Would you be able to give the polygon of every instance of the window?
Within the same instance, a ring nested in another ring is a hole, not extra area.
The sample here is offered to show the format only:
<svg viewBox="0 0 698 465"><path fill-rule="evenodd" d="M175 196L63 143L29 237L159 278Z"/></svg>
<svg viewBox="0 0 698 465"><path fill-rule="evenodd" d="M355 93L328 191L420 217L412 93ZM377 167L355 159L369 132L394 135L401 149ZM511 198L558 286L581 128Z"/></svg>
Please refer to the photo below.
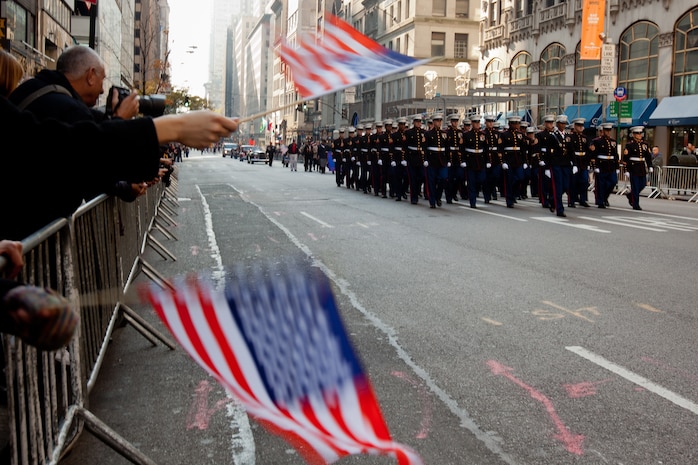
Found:
<svg viewBox="0 0 698 465"><path fill-rule="evenodd" d="M556 86L565 84L565 70L563 60L566 51L564 47L559 44L552 44L545 49L541 55L540 66L540 80L539 84L542 86ZM560 114L564 106L564 93L556 92L546 94L543 109L543 115L548 114Z"/></svg>
<svg viewBox="0 0 698 465"><path fill-rule="evenodd" d="M485 87L491 87L495 85L501 84L503 82L504 72L503 62L499 59L492 59L487 65L485 69Z"/></svg>
<svg viewBox="0 0 698 465"><path fill-rule="evenodd" d="M446 0L432 0L432 16L446 16Z"/></svg>
<svg viewBox="0 0 698 465"><path fill-rule="evenodd" d="M13 41L23 41L28 43L27 22L28 17L31 17L25 9L13 1L5 1L6 7L7 27L13 31Z"/></svg>
<svg viewBox="0 0 698 465"><path fill-rule="evenodd" d="M395 41L396 46L396 50L398 53L402 53L401 46L401 40L398 36L398 38L396 38L396 43Z"/></svg>
<svg viewBox="0 0 698 465"><path fill-rule="evenodd" d="M397 5L397 13L396 17L398 23L399 22L402 20L402 1L400 0Z"/></svg>
<svg viewBox="0 0 698 465"><path fill-rule="evenodd" d="M651 98L656 95L656 88L658 57L658 36L659 32L657 26L649 22L638 22L626 30L622 35L620 41L620 52L618 85L627 88L629 100Z"/></svg>
<svg viewBox="0 0 698 465"><path fill-rule="evenodd" d="M698 94L698 8L695 8L680 19L677 23L675 32L674 49L674 63L672 95L691 95Z"/></svg>
<svg viewBox="0 0 698 465"><path fill-rule="evenodd" d="M603 96L594 94L592 89L594 82L594 75L600 75L600 60L583 60L580 58L581 52L581 41L576 48L575 71L575 85L580 86L589 87L589 90L574 93L574 103L579 104L597 103L603 100Z"/></svg>
<svg viewBox="0 0 698 465"><path fill-rule="evenodd" d="M456 0L455 11L456 17L459 18L468 18L469 16L469 0Z"/></svg>
<svg viewBox="0 0 698 465"><path fill-rule="evenodd" d="M432 32L431 45L431 57L441 57L445 56L445 33L441 32Z"/></svg>
<svg viewBox="0 0 698 465"><path fill-rule="evenodd" d="M462 34L456 33L454 43L454 57L457 58L468 59L468 34Z"/></svg>
<svg viewBox="0 0 698 465"><path fill-rule="evenodd" d="M521 52L515 56L511 63L511 68L510 83L513 85L530 85L532 80L531 78L532 74L530 65L532 60L531 55L526 52ZM531 101L530 94L526 94L526 96L514 99L512 102L512 106L511 110L530 109L531 107Z"/></svg>

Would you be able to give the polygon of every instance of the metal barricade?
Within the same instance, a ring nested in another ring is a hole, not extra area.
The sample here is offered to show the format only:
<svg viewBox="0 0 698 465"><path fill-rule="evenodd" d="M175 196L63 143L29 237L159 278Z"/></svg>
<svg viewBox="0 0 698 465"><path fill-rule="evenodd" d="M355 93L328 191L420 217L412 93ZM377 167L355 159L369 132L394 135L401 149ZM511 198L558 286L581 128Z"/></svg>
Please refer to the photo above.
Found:
<svg viewBox="0 0 698 465"><path fill-rule="evenodd" d="M661 167L661 174L659 184L659 188L663 196L667 198L672 198L672 194L690 196L689 202L695 201L698 196L698 168L694 167L672 166Z"/></svg>
<svg viewBox="0 0 698 465"><path fill-rule="evenodd" d="M93 388L117 321L123 318L155 345L159 341L174 350L175 345L127 306L124 301L130 284L147 265L142 256L147 244L156 239L150 234L165 198L173 195L161 183L148 189L145 195L131 203L124 203L112 197L101 196L82 206L68 219L58 220L23 241L25 265L20 278L24 282L53 289L65 296L80 315L80 324L68 347L52 352L38 351L12 336L3 335L6 364L7 406L12 465L57 464L63 454L85 428L134 464L150 465L154 463L89 411L88 394ZM155 248L166 258L175 258L160 244ZM155 272L147 274L162 285L168 284ZM0 271L5 260L0 259Z"/></svg>

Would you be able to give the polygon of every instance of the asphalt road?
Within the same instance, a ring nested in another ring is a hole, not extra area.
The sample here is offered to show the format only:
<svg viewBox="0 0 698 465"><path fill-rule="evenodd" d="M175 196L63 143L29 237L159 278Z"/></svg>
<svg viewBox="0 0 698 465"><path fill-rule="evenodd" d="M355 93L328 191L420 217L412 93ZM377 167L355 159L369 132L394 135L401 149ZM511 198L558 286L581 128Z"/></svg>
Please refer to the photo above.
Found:
<svg viewBox="0 0 698 465"><path fill-rule="evenodd" d="M500 200L473 210L461 202L429 210L427 203L396 202L336 186L333 174L290 172L277 161L271 168L195 152L179 166L179 213L174 231L178 241L161 240L179 259L166 261L149 249L148 260L166 276L221 270L231 264L301 257L329 276L352 340L370 376L394 439L418 450L426 464L698 464L698 380L695 248L698 226L698 206L684 202L642 198L643 211L632 211L623 196L612 196L610 209L567 209L568 218L558 218L529 198L508 210ZM90 403L93 412L159 464L304 464L290 447L251 421L183 351L152 346L129 327L118 329ZM118 464L129 463L85 432L64 464ZM385 457L350 457L337 463L356 464L394 464ZM147 306L139 307L145 317L162 327Z"/></svg>

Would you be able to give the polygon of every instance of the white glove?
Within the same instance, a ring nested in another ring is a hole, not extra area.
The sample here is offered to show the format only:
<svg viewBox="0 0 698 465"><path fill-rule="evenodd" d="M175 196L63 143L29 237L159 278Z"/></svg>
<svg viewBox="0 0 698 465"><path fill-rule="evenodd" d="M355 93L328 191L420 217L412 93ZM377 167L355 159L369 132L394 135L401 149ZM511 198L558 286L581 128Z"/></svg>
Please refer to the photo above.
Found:
<svg viewBox="0 0 698 465"><path fill-rule="evenodd" d="M356 164L356 166L361 166L361 162L359 161L357 161Z"/></svg>
<svg viewBox="0 0 698 465"><path fill-rule="evenodd" d="M391 163L391 167L396 167L397 165L395 161L392 161Z"/></svg>
<svg viewBox="0 0 698 465"><path fill-rule="evenodd" d="M654 169L653 171L653 167L649 167L649 172L652 173L653 173Z"/></svg>
<svg viewBox="0 0 698 465"><path fill-rule="evenodd" d="M550 178L551 176L551 171L549 170L545 170L544 173L546 177Z"/></svg>
<svg viewBox="0 0 698 465"><path fill-rule="evenodd" d="M352 162L355 161L355 157L351 157L351 160Z"/></svg>
<svg viewBox="0 0 698 465"><path fill-rule="evenodd" d="M346 162L346 158L344 158L343 157L342 162Z"/></svg>
<svg viewBox="0 0 698 465"><path fill-rule="evenodd" d="M544 167L546 165L544 161L540 160L542 161L539 161L539 166Z"/></svg>
<svg viewBox="0 0 698 465"><path fill-rule="evenodd" d="M578 172L579 171L577 166L573 166L572 168L572 172L573 174L577 174Z"/></svg>
<svg viewBox="0 0 698 465"><path fill-rule="evenodd" d="M371 161L367 161L367 165L370 166L371 166L372 162Z"/></svg>
<svg viewBox="0 0 698 465"><path fill-rule="evenodd" d="M487 163L486 166L486 168L491 168L492 166L492 164L491 163Z"/></svg>
<svg viewBox="0 0 698 465"><path fill-rule="evenodd" d="M429 162L428 161L424 161L423 165L425 166L423 167L427 167L429 166Z"/></svg>
<svg viewBox="0 0 698 465"><path fill-rule="evenodd" d="M379 166L382 166L383 162L382 159L379 159L377 162Z"/></svg>
<svg viewBox="0 0 698 465"><path fill-rule="evenodd" d="M600 169L599 168L595 168L594 171L596 173L600 173Z"/></svg>
<svg viewBox="0 0 698 465"><path fill-rule="evenodd" d="M524 171L526 168L527 170L529 166L528 165L528 164L524 163L523 166Z"/></svg>
<svg viewBox="0 0 698 465"><path fill-rule="evenodd" d="M452 165L451 161L450 163L449 161L447 164L447 167L451 167Z"/></svg>
<svg viewBox="0 0 698 465"><path fill-rule="evenodd" d="M401 163L402 166L407 166L408 164L406 160L402 160Z"/></svg>
<svg viewBox="0 0 698 465"><path fill-rule="evenodd" d="M630 178L630 173L626 171L624 174L625 178L628 179Z"/></svg>
<svg viewBox="0 0 698 465"><path fill-rule="evenodd" d="M461 168L466 168L467 166L468 165L464 162L463 161L460 165Z"/></svg>
<svg viewBox="0 0 698 465"><path fill-rule="evenodd" d="M507 163L502 163L502 169L507 170L509 169L509 167Z"/></svg>
<svg viewBox="0 0 698 465"><path fill-rule="evenodd" d="M616 171L617 176L619 173L620 175L620 171L618 168Z"/></svg>

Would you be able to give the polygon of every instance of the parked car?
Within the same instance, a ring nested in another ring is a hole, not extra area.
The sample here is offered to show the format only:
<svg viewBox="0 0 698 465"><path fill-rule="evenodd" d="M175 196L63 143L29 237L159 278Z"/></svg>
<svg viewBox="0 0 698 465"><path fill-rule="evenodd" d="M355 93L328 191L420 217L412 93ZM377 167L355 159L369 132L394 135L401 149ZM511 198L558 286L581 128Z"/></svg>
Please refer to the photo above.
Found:
<svg viewBox="0 0 698 465"><path fill-rule="evenodd" d="M671 155L668 161L667 166L698 166L698 159L695 155L691 154L684 154L680 152L676 152Z"/></svg>
<svg viewBox="0 0 698 465"><path fill-rule="evenodd" d="M222 156L224 157L228 156L233 157L238 148L238 144L231 142L224 142L223 145Z"/></svg>
<svg viewBox="0 0 698 465"><path fill-rule="evenodd" d="M256 147L253 145L241 145L240 148L239 155L239 159L242 163L242 161L247 161L248 159L248 154Z"/></svg>
<svg viewBox="0 0 698 465"><path fill-rule="evenodd" d="M262 149L258 147L254 147L253 149L248 152L248 163L253 164L257 162L261 162L266 163L267 161L267 157L266 152Z"/></svg>

